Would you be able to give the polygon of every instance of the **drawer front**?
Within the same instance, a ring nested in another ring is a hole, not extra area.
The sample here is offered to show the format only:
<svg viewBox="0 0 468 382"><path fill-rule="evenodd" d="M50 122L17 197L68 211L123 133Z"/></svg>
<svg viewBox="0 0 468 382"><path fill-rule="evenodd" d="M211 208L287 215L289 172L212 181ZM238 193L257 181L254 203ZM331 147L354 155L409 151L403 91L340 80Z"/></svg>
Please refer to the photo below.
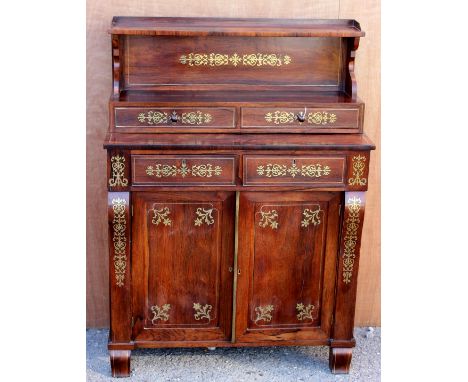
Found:
<svg viewBox="0 0 468 382"><path fill-rule="evenodd" d="M114 110L115 126L117 130L124 128L141 128L144 130L150 130L156 128L170 130L176 128L181 129L192 128L235 129L235 108L214 108L192 107L183 108L179 107L171 108L145 107L117 107Z"/></svg>
<svg viewBox="0 0 468 382"><path fill-rule="evenodd" d="M231 185L235 184L235 156L225 156L169 155L132 155L133 185L210 185L214 184L219 185Z"/></svg>
<svg viewBox="0 0 468 382"><path fill-rule="evenodd" d="M241 129L267 129L272 132L279 130L296 130L319 131L335 129L348 129L352 130L359 129L360 125L360 108L296 108L271 107L267 108L242 108L241 117Z"/></svg>
<svg viewBox="0 0 468 382"><path fill-rule="evenodd" d="M256 156L246 155L244 158L244 185L277 185L306 184L329 184L331 185L344 184L345 164L345 156Z"/></svg>

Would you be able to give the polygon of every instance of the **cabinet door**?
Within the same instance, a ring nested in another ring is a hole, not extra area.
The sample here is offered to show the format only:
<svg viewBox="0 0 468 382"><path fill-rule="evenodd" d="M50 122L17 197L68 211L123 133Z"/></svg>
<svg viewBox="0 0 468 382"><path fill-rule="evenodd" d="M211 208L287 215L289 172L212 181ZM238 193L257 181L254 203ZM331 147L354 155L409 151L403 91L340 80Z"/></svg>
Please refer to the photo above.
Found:
<svg viewBox="0 0 468 382"><path fill-rule="evenodd" d="M274 341L319 342L325 343L329 338L331 327L338 239L340 193L324 192L247 192L240 195L238 265L236 308L236 341L241 342Z"/></svg>
<svg viewBox="0 0 468 382"><path fill-rule="evenodd" d="M138 192L133 195L134 216L133 223L132 264L133 308L134 323L133 334L135 341L195 341L230 340L232 316L232 278L235 198L234 193L222 192Z"/></svg>

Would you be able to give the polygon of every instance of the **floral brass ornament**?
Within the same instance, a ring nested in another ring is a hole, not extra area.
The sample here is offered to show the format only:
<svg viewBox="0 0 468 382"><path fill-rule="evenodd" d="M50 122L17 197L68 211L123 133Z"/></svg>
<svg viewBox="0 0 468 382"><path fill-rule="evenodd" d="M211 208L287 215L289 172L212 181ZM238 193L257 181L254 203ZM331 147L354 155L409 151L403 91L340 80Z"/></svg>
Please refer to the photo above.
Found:
<svg viewBox="0 0 468 382"><path fill-rule="evenodd" d="M150 210L154 213L154 215L151 222L157 226L161 223L165 226L171 226L172 222L168 215L170 214L170 210L168 207L164 207L160 209L157 209L154 208Z"/></svg>
<svg viewBox="0 0 468 382"><path fill-rule="evenodd" d="M276 210L272 210L268 211L260 211L261 216L259 224L260 227L265 228L268 226L273 229L278 229L278 227L279 223L277 222L278 214Z"/></svg>
<svg viewBox="0 0 468 382"><path fill-rule="evenodd" d="M289 124L293 123L296 119L295 115L293 112L277 110L273 112L269 112L265 114L265 120L268 122L273 123L277 125L284 124ZM318 112L308 113L306 119L309 124L320 125L334 124L337 120L337 115L333 113L329 113L324 111L320 111Z"/></svg>
<svg viewBox="0 0 468 382"><path fill-rule="evenodd" d="M353 186L357 185L361 186L365 186L367 182L367 179L362 177L364 173L365 167L365 163L366 157L361 155L357 155L359 156L353 156L352 162L353 172L353 177L348 180L349 185Z"/></svg>
<svg viewBox="0 0 468 382"><path fill-rule="evenodd" d="M201 111L198 111L194 112L182 113L182 120L181 120L183 124L199 125L203 123L210 123L212 120L212 115L208 113L202 113Z"/></svg>
<svg viewBox="0 0 468 382"><path fill-rule="evenodd" d="M111 157L112 176L109 180L109 186L116 187L120 186L124 187L128 185L128 179L126 179L124 175L125 165L125 157L118 155Z"/></svg>
<svg viewBox="0 0 468 382"><path fill-rule="evenodd" d="M117 286L122 287L124 284L127 261L126 252L126 238L125 234L126 226L126 216L125 218L126 203L125 199L118 198L112 199L113 219L113 228L114 264L114 270Z"/></svg>
<svg viewBox="0 0 468 382"><path fill-rule="evenodd" d="M268 122L272 122L276 124L281 124L292 123L294 120L294 113L290 112L282 111L276 111L273 113L270 112L265 114L265 120Z"/></svg>
<svg viewBox="0 0 468 382"><path fill-rule="evenodd" d="M138 121L142 123L146 123L150 125L168 123L168 114L165 112L152 111L148 111L148 112L145 116L145 113L139 113L137 119L138 117Z"/></svg>
<svg viewBox="0 0 468 382"><path fill-rule="evenodd" d="M346 221L346 232L344 238L343 268L343 283L350 283L351 281L356 253L355 254L358 237L358 231L360 222L359 215L361 204L361 199L355 196L348 200L348 208L349 212Z"/></svg>
<svg viewBox="0 0 468 382"><path fill-rule="evenodd" d="M194 316L195 320L200 320L206 318L209 322L211 319L210 314L212 309L212 305L206 304L202 306L200 303L195 303L193 304L193 308L195 311Z"/></svg>
<svg viewBox="0 0 468 382"><path fill-rule="evenodd" d="M319 205L318 209L314 210L308 208L304 209L303 214L304 218L301 222L301 227L308 227L311 223L315 226L320 224L321 222L319 214L320 214L321 210Z"/></svg>
<svg viewBox="0 0 468 382"><path fill-rule="evenodd" d="M153 315L152 322L154 324L156 324L157 320L166 321L170 320L169 319L169 310L171 309L171 305L169 304L165 304L161 306L161 307L157 305L151 306L151 310L154 316Z"/></svg>
<svg viewBox="0 0 468 382"><path fill-rule="evenodd" d="M151 165L146 167L145 171L147 175L154 176L158 178L171 177L175 177L179 174L184 178L188 176L199 177L205 177L209 178L215 176L220 176L222 173L222 167L209 164L194 165L189 168L184 160L180 166L173 165L159 164Z"/></svg>
<svg viewBox="0 0 468 382"><path fill-rule="evenodd" d="M300 168L294 163L289 167L285 165L275 164L268 163L267 165L261 165L257 166L257 174L263 176L270 177L290 176L294 178L299 174L304 177L315 177L317 178L331 173L331 169L328 165L322 166L321 164L309 165L302 165Z"/></svg>
<svg viewBox="0 0 468 382"><path fill-rule="evenodd" d="M273 305L267 305L265 306L261 306L255 307L255 309L256 317L254 321L256 325L259 321L271 322L270 321L272 320L272 316L271 312L275 309Z"/></svg>
<svg viewBox="0 0 468 382"><path fill-rule="evenodd" d="M312 311L313 311L315 307L311 304L305 305L302 303L297 303L296 308L297 312L298 310L297 319L301 321L304 320L309 319L313 320Z"/></svg>
<svg viewBox="0 0 468 382"><path fill-rule="evenodd" d="M214 219L212 215L214 208L206 209L205 209L201 207L196 209L196 213L197 217L194 221L194 225L197 226L201 226L202 224L211 225L215 223Z"/></svg>
<svg viewBox="0 0 468 382"><path fill-rule="evenodd" d="M267 66L278 67L284 65L288 65L292 62L292 58L290 56L286 55L262 53L256 53L240 55L236 53L231 54L209 53L194 53L192 52L188 54L180 56L179 61L181 64L191 66L209 66L213 67L231 65L235 67L240 66L255 66L260 67Z"/></svg>
<svg viewBox="0 0 468 382"><path fill-rule="evenodd" d="M312 124L323 125L325 125L329 123L332 124L336 122L337 118L336 114L325 112L315 112L313 113L309 113L308 116L307 121Z"/></svg>

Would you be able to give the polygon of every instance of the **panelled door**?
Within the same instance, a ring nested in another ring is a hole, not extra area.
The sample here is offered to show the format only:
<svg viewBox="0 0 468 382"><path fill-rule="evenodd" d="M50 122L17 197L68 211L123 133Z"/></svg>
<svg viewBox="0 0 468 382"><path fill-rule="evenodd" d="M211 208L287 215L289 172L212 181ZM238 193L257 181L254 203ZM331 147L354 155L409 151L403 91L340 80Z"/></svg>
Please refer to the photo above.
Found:
<svg viewBox="0 0 468 382"><path fill-rule="evenodd" d="M132 195L134 203L132 257L133 334L135 341L196 341L229 340L231 335L232 309L232 271L234 247L235 193L226 192L137 192Z"/></svg>
<svg viewBox="0 0 468 382"><path fill-rule="evenodd" d="M240 192L237 276L235 337L237 342L328 340L330 334L334 296L338 239L340 192Z"/></svg>

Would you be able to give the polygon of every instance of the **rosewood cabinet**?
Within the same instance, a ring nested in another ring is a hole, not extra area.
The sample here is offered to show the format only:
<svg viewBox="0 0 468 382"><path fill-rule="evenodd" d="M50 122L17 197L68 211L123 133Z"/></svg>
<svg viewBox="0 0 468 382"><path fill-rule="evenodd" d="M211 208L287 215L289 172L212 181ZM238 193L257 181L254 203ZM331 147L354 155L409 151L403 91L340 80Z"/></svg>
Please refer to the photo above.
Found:
<svg viewBox="0 0 468 382"><path fill-rule="evenodd" d="M104 146L108 154L108 200L111 328L108 346L113 376L129 376L131 350L136 348L307 345L330 346L330 367L333 373L348 373L354 344L353 329L360 245L372 143L363 132L364 103L357 98L357 87L353 70L359 40L364 34L355 20L296 20L114 17L111 28L113 89L109 103L109 131Z"/></svg>

